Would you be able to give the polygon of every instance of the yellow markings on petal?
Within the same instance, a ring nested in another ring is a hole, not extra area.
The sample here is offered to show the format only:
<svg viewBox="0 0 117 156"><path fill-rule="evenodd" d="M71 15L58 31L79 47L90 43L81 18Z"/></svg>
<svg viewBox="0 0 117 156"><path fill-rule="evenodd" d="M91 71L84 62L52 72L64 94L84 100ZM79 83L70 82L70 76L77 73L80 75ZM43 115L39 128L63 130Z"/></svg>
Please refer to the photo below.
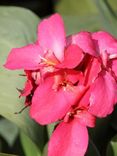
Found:
<svg viewBox="0 0 117 156"><path fill-rule="evenodd" d="M41 60L42 60L41 64L43 64L51 66L55 66L56 64L56 63L52 61L40 56Z"/></svg>

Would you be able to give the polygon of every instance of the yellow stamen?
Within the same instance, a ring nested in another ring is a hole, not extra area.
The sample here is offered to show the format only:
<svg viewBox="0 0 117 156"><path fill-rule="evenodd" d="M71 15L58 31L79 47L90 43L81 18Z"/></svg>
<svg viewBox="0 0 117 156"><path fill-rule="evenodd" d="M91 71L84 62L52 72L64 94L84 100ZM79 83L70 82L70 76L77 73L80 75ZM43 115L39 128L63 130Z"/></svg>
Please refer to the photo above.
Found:
<svg viewBox="0 0 117 156"><path fill-rule="evenodd" d="M43 63L44 63L51 66L55 66L56 64L56 63L50 60L48 60L40 56L41 60L42 58Z"/></svg>

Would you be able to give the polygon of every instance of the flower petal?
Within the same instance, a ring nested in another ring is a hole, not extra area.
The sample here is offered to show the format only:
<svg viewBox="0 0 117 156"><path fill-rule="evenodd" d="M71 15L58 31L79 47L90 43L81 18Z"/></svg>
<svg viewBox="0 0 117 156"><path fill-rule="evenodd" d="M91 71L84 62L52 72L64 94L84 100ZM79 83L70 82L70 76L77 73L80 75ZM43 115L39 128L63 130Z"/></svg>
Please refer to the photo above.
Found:
<svg viewBox="0 0 117 156"><path fill-rule="evenodd" d="M20 69L31 70L38 69L38 66L40 62L40 55L42 55L42 52L38 45L34 44L30 44L30 45L20 48L15 48L11 50L10 54L9 54L5 65L4 66L9 69L13 70Z"/></svg>
<svg viewBox="0 0 117 156"><path fill-rule="evenodd" d="M112 69L116 76L117 78L117 59L113 60L112 61Z"/></svg>
<svg viewBox="0 0 117 156"><path fill-rule="evenodd" d="M93 58L88 62L86 69L85 68L84 79L83 82L84 80L84 85L91 85L97 77L99 73L101 70L101 63L97 60L99 59Z"/></svg>
<svg viewBox="0 0 117 156"><path fill-rule="evenodd" d="M67 39L67 44L75 44L79 46L84 52L94 56L98 56L98 53L96 51L94 42L92 38L91 33L87 32L83 31L85 32L81 32L77 34L69 36Z"/></svg>
<svg viewBox="0 0 117 156"><path fill-rule="evenodd" d="M90 127L94 127L95 126L95 122L96 120L95 116L94 116L86 110L85 109L81 111L82 112L77 113L76 117L77 117L79 121L82 125Z"/></svg>
<svg viewBox="0 0 117 156"><path fill-rule="evenodd" d="M28 96L31 92L31 91L33 88L32 84L30 80L27 80L25 83L25 87L24 88L21 92L21 95L19 96Z"/></svg>
<svg viewBox="0 0 117 156"><path fill-rule="evenodd" d="M42 82L36 90L33 96L32 103L31 107L30 112L31 117L37 121L39 123L44 125L45 124L51 123L56 121L62 118L67 112L71 106L72 105L76 102L77 98L81 98L79 96L81 95L84 90L84 88L82 87L76 88L78 87L69 87L69 89L62 87L61 87L57 90L53 89L54 85L54 83L53 79L49 78L45 80L43 84Z"/></svg>
<svg viewBox="0 0 117 156"><path fill-rule="evenodd" d="M68 47L65 51L64 61L60 64L59 63L58 67L65 68L73 69L74 68L78 65L79 65L79 64L82 60L84 55L83 54L82 50L76 45L72 45L68 46Z"/></svg>
<svg viewBox="0 0 117 156"><path fill-rule="evenodd" d="M98 31L100 32L96 32L92 34L92 38L95 40L95 44L97 48L97 49L99 52L101 54L106 51L108 54L114 54L115 53L116 55L117 51L117 41L112 35L108 33L103 31Z"/></svg>
<svg viewBox="0 0 117 156"><path fill-rule="evenodd" d="M59 61L62 61L64 59L64 55L65 39L65 33L64 26L61 16L59 14L55 14L49 18L44 20L39 24L38 31L38 41L40 45L43 49L45 51L51 50L55 55Z"/></svg>
<svg viewBox="0 0 117 156"><path fill-rule="evenodd" d="M77 70L65 69L66 76L66 80L68 80L68 81L73 83L74 84L83 79L83 73L82 72Z"/></svg>
<svg viewBox="0 0 117 156"><path fill-rule="evenodd" d="M73 119L73 120L67 123L62 122L62 123L59 124L53 133L49 143L48 156L84 156L85 153L87 149L88 143L88 134L86 126L81 125L78 121L77 119Z"/></svg>
<svg viewBox="0 0 117 156"><path fill-rule="evenodd" d="M91 87L91 92L90 103L89 112L96 116L100 117L104 117L111 113L113 110L113 108L115 104L117 101L116 102L117 96L117 85L115 81L111 75L107 72L102 71L99 75L99 76L95 81L93 85Z"/></svg>

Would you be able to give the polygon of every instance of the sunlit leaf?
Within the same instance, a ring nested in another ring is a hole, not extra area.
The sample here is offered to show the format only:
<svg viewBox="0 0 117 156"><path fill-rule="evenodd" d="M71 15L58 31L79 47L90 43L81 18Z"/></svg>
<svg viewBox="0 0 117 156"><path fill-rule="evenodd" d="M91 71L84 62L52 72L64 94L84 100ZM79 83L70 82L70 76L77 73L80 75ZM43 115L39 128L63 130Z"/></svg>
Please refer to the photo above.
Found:
<svg viewBox="0 0 117 156"><path fill-rule="evenodd" d="M82 0L84 1L80 0L73 0L75 1L71 0L67 0L67 3L66 0L60 0L62 1L58 1L56 5L56 11L62 14L69 15L83 15L95 13L97 12L95 4L94 5L93 0Z"/></svg>
<svg viewBox="0 0 117 156"><path fill-rule="evenodd" d="M16 138L18 134L18 127L9 121L5 119L1 119L0 122L0 135L6 140L10 147L11 146L13 145Z"/></svg>
<svg viewBox="0 0 117 156"><path fill-rule="evenodd" d="M48 144L46 144L43 150L42 156L47 156L48 152Z"/></svg>
<svg viewBox="0 0 117 156"><path fill-rule="evenodd" d="M100 15L102 18L102 22L104 26L104 28L108 31L112 33L112 34L117 36L117 28L116 30L117 26L117 17L116 13L113 9L110 4L110 1L106 0L95 0L96 5L99 11ZM117 1L115 1L117 0L113 1L113 3L116 7L117 5Z"/></svg>
<svg viewBox="0 0 117 156"><path fill-rule="evenodd" d="M24 72L22 71L10 71L2 67L10 50L15 47L20 47L35 41L36 39L36 32L38 21L39 23L39 18L34 14L30 11L26 9L15 7L0 7L0 115L4 116L4 117L18 125L21 129L25 131L25 133L31 137L38 145L42 147L44 143L44 128L43 128L35 123L35 122L31 120L28 114L28 109L23 111L22 114L13 114L16 112L20 111L24 106L24 99L19 99L19 94L16 88L22 88L25 80L25 78L18 75ZM40 139L40 142L38 142L38 139Z"/></svg>
<svg viewBox="0 0 117 156"><path fill-rule="evenodd" d="M111 125L111 116L106 117L108 118L99 119L97 120L95 128L93 128L89 129L89 133L91 138L95 144L98 149L103 152L103 151L106 147L109 139L113 136L113 131L110 125Z"/></svg>
<svg viewBox="0 0 117 156"><path fill-rule="evenodd" d="M112 139L108 145L107 152L107 156L116 156L117 154L117 134L116 136L112 138Z"/></svg>
<svg viewBox="0 0 117 156"><path fill-rule="evenodd" d="M117 35L117 28L116 30L117 24L117 13L116 15L117 7L117 1L115 0L83 0L85 1L79 0L67 0L67 3L66 0L60 0L62 1L57 1L56 6L56 11L64 15L69 17L69 19L68 21L70 25L68 27L68 33L70 28L72 29L72 32L82 30L94 31L97 30L103 30L110 31L108 32L115 34L113 35ZM71 26L72 23L72 28Z"/></svg>
<svg viewBox="0 0 117 156"><path fill-rule="evenodd" d="M65 23L66 31L68 35L74 33L76 33L80 31L95 31L99 30L103 28L103 26L100 20L100 17L98 16L93 15L91 16L88 15L84 16L67 16L63 15L63 18Z"/></svg>
<svg viewBox="0 0 117 156"><path fill-rule="evenodd" d="M117 131L117 104L115 108L115 109L112 115L111 123L110 123L113 129Z"/></svg>
<svg viewBox="0 0 117 156"><path fill-rule="evenodd" d="M54 124L49 124L47 127L48 137L50 138L54 129L57 124L58 123L52 123Z"/></svg>
<svg viewBox="0 0 117 156"><path fill-rule="evenodd" d="M33 144L35 143L27 136L22 132L20 132L20 137L21 141L24 151L25 155L28 156L34 156L32 155L37 156L41 156L41 153L36 145L37 144Z"/></svg>
<svg viewBox="0 0 117 156"><path fill-rule="evenodd" d="M90 138L89 145L87 151L86 156L101 156L98 150L92 140Z"/></svg>

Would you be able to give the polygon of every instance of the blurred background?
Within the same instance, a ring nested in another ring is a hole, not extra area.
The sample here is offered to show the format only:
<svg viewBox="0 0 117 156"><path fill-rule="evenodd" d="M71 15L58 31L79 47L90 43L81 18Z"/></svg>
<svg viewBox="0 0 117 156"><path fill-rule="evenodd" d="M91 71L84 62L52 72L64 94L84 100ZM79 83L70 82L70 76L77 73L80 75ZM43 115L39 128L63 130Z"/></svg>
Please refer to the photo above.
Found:
<svg viewBox="0 0 117 156"><path fill-rule="evenodd" d="M7 55L12 47L20 47L36 40L36 30L38 22L43 18L48 16L56 12L60 13L64 20L67 34L75 33L82 30L91 31L105 30L111 33L117 37L117 0L0 0L0 52L1 56L0 59L0 63L1 67L4 63ZM2 153L8 153L12 156L16 155L19 156L47 156L47 146L46 144L54 126L42 127L31 120L28 114L28 110L23 111L21 115L14 115L14 113L22 108L24 104L22 100L20 101L16 92L16 88L20 86L22 88L24 82L21 81L19 77L17 78L18 73L13 74L13 71L8 72L1 68L0 67L0 74L1 72L0 81L0 141L0 156L9 156ZM89 129L89 132L91 140L86 156L117 156L117 107L112 115L104 119L98 120L95 129ZM20 9L16 8L17 7L21 7L29 9L32 13L24 9ZM17 6L15 8L12 6Z"/></svg>
<svg viewBox="0 0 117 156"><path fill-rule="evenodd" d="M52 0L0 0L0 5L5 6L18 6L30 9L31 10L36 13L39 17L43 17L51 14L54 12L54 1Z"/></svg>
<svg viewBox="0 0 117 156"><path fill-rule="evenodd" d="M52 14L53 13L58 12L62 15L64 16L65 23L66 25L70 24L69 28L67 25L67 32L70 33L76 32L76 30L82 30L87 29L90 31L94 31L100 29L105 29L108 31L109 31L114 34L117 34L115 30L116 30L116 26L117 24L116 20L117 14L116 15L117 9L117 0L0 0L0 6L15 6L27 8L29 9L38 15L38 17L42 18Z"/></svg>

